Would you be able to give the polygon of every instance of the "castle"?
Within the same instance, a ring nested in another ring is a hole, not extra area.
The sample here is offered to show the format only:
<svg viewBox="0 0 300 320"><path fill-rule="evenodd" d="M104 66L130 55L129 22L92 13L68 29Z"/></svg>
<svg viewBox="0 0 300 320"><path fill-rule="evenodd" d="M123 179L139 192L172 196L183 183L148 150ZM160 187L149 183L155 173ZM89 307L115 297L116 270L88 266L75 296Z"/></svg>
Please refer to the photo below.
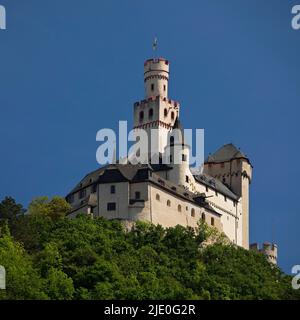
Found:
<svg viewBox="0 0 300 320"><path fill-rule="evenodd" d="M154 163L150 158L148 164L123 164L119 163L109 164L86 175L65 198L73 207L69 217L73 217L80 213L112 219L118 219L129 224L138 220L147 221L167 227L178 225L195 227L200 219L221 231L236 245L249 249L249 189L252 178L252 166L248 157L232 144L227 144L218 149L214 154L209 155L204 164L202 172L192 173L189 164L189 146L185 144L183 128L180 122L180 104L168 98L169 68L169 61L163 58L145 60L144 67L145 99L134 104L134 127L136 131L143 129L148 133L149 143L155 146L159 161ZM266 245L262 250L272 262L276 263L277 257L277 247ZM163 156L168 155L169 163L162 162ZM151 136L150 131L157 128L158 134ZM250 247L259 251L257 244ZM181 161L179 163L173 160L179 157Z"/></svg>

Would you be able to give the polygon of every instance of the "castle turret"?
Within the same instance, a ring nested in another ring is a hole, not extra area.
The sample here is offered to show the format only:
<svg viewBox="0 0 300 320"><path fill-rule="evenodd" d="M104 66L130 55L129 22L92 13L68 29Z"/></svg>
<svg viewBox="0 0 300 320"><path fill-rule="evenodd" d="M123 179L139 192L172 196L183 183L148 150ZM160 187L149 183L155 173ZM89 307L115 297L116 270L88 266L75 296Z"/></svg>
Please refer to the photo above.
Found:
<svg viewBox="0 0 300 320"><path fill-rule="evenodd" d="M249 187L252 177L252 166L247 156L232 144L227 144L222 147L213 154L208 157L204 165L204 172L220 180L234 192L240 199L242 206L242 211L238 214L242 216L242 243L244 248L249 249Z"/></svg>
<svg viewBox="0 0 300 320"><path fill-rule="evenodd" d="M174 124L172 131L168 135L168 144L165 149L164 158L165 156L165 162L169 164L172 168L168 173L168 179L174 183L185 187L189 190L195 181L193 176L189 168L189 164L190 146L185 143L184 138L184 131L181 125L179 118L177 118Z"/></svg>
<svg viewBox="0 0 300 320"><path fill-rule="evenodd" d="M149 59L145 61L144 66L144 72L145 94L146 98L159 96L164 97L168 97L168 92L169 70L169 64L168 60L161 58L155 59Z"/></svg>
<svg viewBox="0 0 300 320"><path fill-rule="evenodd" d="M151 154L160 154L164 152L164 149L167 144L167 137L170 130L172 130L175 120L179 114L179 103L168 98L169 65L169 61L163 58L153 58L145 61L144 66L145 99L134 104L134 129L144 129L148 135L148 143L149 155L151 145Z"/></svg>
<svg viewBox="0 0 300 320"><path fill-rule="evenodd" d="M262 248L260 249L258 243L254 243L250 245L250 249L261 253L264 254L269 262L276 265L277 264L278 252L278 248L276 244L267 242L264 242Z"/></svg>

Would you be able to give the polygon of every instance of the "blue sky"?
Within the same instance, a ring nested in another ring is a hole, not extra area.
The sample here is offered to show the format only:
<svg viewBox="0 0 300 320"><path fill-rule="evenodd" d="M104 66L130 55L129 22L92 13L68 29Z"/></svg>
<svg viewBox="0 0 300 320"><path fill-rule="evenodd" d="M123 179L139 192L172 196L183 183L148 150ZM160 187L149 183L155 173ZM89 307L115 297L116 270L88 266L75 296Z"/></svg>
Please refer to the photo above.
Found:
<svg viewBox="0 0 300 320"><path fill-rule="evenodd" d="M232 142L242 149L250 158L254 168L251 189L251 242L274 241L279 244L279 264L288 273L292 266L300 263L299 229L300 225L299 183L300 179L299 121L300 111L300 32L291 28L291 8L300 1L264 0L200 0L191 1L99 0L78 1L74 0L0 0L0 4L5 5L7 13L7 31L0 31L0 199L9 194L26 206L32 198L42 195L64 195L88 172L97 167L95 155L98 144L95 139L97 130L106 127L116 128L119 120L128 120L132 124L133 103L143 98L143 61L153 55L151 44L156 34L159 40L158 54L170 60L171 74L169 96L181 102L181 118L186 128L205 128L205 153L213 152L223 144Z"/></svg>

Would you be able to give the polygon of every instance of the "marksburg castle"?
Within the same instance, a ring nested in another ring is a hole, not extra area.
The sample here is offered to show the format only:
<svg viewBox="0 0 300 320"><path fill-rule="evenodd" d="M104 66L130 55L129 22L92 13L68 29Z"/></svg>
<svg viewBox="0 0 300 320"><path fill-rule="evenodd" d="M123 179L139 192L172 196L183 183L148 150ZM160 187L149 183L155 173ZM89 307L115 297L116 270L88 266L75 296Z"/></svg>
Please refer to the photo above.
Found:
<svg viewBox="0 0 300 320"><path fill-rule="evenodd" d="M134 127L136 131L143 129L147 132L151 144L155 146L158 159L154 164L150 158L147 164L116 163L107 165L87 174L69 194L66 198L73 208L70 218L82 213L94 216L100 216L110 219L117 219L129 224L138 220L147 221L167 227L172 227L178 225L195 227L200 219L224 233L236 245L257 250L265 254L271 262L277 263L277 245L264 242L263 248L259 249L257 244L249 245L249 189L252 178L252 166L249 158L232 144L224 145L206 159L202 171L197 173L191 171L189 164L190 149L184 140L184 133L180 120L180 104L168 98L169 66L169 61L163 58L145 60L144 67L145 99L134 104ZM154 137L149 133L153 129L157 129L158 134ZM168 164L163 160L167 154ZM178 157L180 161L175 161Z"/></svg>

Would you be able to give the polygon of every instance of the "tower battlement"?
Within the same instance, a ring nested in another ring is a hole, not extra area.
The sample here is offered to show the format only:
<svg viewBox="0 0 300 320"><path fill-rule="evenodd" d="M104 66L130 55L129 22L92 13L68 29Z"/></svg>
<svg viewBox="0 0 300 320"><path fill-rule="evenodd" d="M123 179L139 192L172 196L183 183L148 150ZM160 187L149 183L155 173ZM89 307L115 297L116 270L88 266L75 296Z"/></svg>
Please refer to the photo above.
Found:
<svg viewBox="0 0 300 320"><path fill-rule="evenodd" d="M163 58L153 58L145 61L144 66L144 72L145 92L146 98L154 96L158 96L167 97L168 95L169 68L169 61Z"/></svg>
<svg viewBox="0 0 300 320"><path fill-rule="evenodd" d="M265 255L266 256L268 261L274 264L277 264L278 252L278 247L276 244L267 242L264 242L262 246L262 248L260 248L258 243L254 243L250 245L250 249L261 253Z"/></svg>
<svg viewBox="0 0 300 320"><path fill-rule="evenodd" d="M163 100L161 101L167 102L167 103L175 108L178 108L180 105L181 104L177 101L171 99L165 98L167 97L162 97L158 95L159 96L153 96L149 97L146 99L141 100L134 103L134 106L146 106L147 103L154 101Z"/></svg>

